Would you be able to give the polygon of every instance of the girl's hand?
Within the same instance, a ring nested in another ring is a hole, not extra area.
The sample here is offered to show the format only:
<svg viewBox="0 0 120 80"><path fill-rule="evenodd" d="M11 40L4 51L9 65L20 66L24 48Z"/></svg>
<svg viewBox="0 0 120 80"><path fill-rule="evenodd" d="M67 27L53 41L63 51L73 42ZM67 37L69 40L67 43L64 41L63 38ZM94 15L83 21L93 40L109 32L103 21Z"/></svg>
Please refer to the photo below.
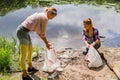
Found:
<svg viewBox="0 0 120 80"><path fill-rule="evenodd" d="M91 45L94 47L95 46L95 42L94 41Z"/></svg>
<svg viewBox="0 0 120 80"><path fill-rule="evenodd" d="M87 44L87 48L90 48L90 44Z"/></svg>
<svg viewBox="0 0 120 80"><path fill-rule="evenodd" d="M48 44L47 42L46 46L48 49L52 49L52 43L48 41Z"/></svg>

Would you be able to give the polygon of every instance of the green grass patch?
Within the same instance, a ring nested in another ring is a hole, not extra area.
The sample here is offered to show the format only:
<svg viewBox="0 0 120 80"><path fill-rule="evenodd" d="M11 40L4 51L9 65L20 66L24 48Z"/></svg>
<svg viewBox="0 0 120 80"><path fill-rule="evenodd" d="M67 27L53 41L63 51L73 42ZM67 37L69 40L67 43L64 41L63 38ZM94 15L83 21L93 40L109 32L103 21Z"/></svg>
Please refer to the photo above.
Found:
<svg viewBox="0 0 120 80"><path fill-rule="evenodd" d="M0 80L17 80L12 78L8 75L4 75L6 76L1 75L3 76L0 76Z"/></svg>
<svg viewBox="0 0 120 80"><path fill-rule="evenodd" d="M21 73L1 73L0 76L0 80L21 80Z"/></svg>
<svg viewBox="0 0 120 80"><path fill-rule="evenodd" d="M18 75L18 77L11 77L13 76L8 72L17 72L21 71L20 60L20 54L19 45L17 43L17 39L13 37L10 38L6 37L0 36L0 74L1 72L0 76L0 80L17 80L17 78L22 76ZM33 51L37 53L37 56L35 57L38 57L43 54L45 50L45 46L40 46L42 47L36 46L34 46L33 49ZM46 78L42 78L42 80L47 80Z"/></svg>
<svg viewBox="0 0 120 80"><path fill-rule="evenodd" d="M3 70L9 67L10 63L10 55L12 51L11 47L12 47L11 43L8 38L0 37L0 69Z"/></svg>
<svg viewBox="0 0 120 80"><path fill-rule="evenodd" d="M10 70L11 67L15 59L16 61L17 59L17 63L19 59L19 52L17 44L17 40L16 39L12 37L13 38L9 38L1 36L0 37L0 71L3 71Z"/></svg>

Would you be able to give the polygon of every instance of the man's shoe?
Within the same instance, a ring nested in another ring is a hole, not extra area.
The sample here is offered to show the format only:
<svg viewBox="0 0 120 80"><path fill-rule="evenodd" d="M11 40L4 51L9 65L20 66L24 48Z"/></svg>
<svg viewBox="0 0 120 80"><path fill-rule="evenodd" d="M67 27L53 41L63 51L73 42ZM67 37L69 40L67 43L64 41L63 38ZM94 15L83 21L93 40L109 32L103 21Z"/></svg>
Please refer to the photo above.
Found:
<svg viewBox="0 0 120 80"><path fill-rule="evenodd" d="M28 68L28 73L35 73L39 71L39 70L33 67L32 69Z"/></svg>
<svg viewBox="0 0 120 80"><path fill-rule="evenodd" d="M25 77L22 75L22 80L34 80L28 75Z"/></svg>

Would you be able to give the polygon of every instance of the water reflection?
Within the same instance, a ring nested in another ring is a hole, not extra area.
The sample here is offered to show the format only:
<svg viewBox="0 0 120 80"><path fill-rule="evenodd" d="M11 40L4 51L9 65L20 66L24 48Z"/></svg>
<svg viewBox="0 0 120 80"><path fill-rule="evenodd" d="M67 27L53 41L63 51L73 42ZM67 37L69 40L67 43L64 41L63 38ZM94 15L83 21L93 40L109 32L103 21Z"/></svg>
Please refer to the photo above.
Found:
<svg viewBox="0 0 120 80"><path fill-rule="evenodd" d="M12 11L14 11L22 8L26 8L28 5L32 7L32 8L41 7L46 7L51 6L55 4L73 4L77 5L82 4L87 4L92 5L90 4L97 6L102 5L109 9L110 8L114 8L116 12L120 12L120 1L118 0L71 0L73 1L69 0L0 0L0 4L1 2L0 7L0 16L4 16L8 13Z"/></svg>
<svg viewBox="0 0 120 80"><path fill-rule="evenodd" d="M83 46L82 40L82 36L81 33L83 28L82 26L82 22L84 18L89 17L93 19L93 22L95 26L99 29L100 35L102 35L106 36L106 39L104 39L103 46L110 47L120 47L120 31L119 24L120 18L117 17L120 17L120 13L115 13L117 12L113 9L108 9L103 6L96 7L96 6L84 4L79 5L69 4L67 5L53 5L53 7L57 8L58 12L58 14L56 18L50 21L49 20L47 31L47 36L56 46L57 47L68 47L79 48ZM39 12L43 11L43 8L39 7L35 8L34 9L29 6L25 7L27 8L23 8L10 13L5 16L1 16L0 19L0 35L7 34L5 35L11 34L15 35L15 31L18 25L28 16L34 13L35 12ZM33 44L38 45L38 44L42 44L41 40L40 40L36 34L32 33L31 35L33 39Z"/></svg>

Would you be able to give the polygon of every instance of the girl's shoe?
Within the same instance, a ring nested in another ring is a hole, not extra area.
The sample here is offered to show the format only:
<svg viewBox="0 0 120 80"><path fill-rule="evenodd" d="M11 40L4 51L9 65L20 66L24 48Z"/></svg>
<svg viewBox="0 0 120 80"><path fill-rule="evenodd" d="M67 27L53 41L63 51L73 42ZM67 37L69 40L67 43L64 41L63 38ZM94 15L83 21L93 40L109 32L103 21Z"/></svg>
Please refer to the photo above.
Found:
<svg viewBox="0 0 120 80"><path fill-rule="evenodd" d="M22 80L34 80L28 75L25 77L22 75Z"/></svg>
<svg viewBox="0 0 120 80"><path fill-rule="evenodd" d="M28 73L35 73L39 71L39 70L33 67L32 69L28 68Z"/></svg>

